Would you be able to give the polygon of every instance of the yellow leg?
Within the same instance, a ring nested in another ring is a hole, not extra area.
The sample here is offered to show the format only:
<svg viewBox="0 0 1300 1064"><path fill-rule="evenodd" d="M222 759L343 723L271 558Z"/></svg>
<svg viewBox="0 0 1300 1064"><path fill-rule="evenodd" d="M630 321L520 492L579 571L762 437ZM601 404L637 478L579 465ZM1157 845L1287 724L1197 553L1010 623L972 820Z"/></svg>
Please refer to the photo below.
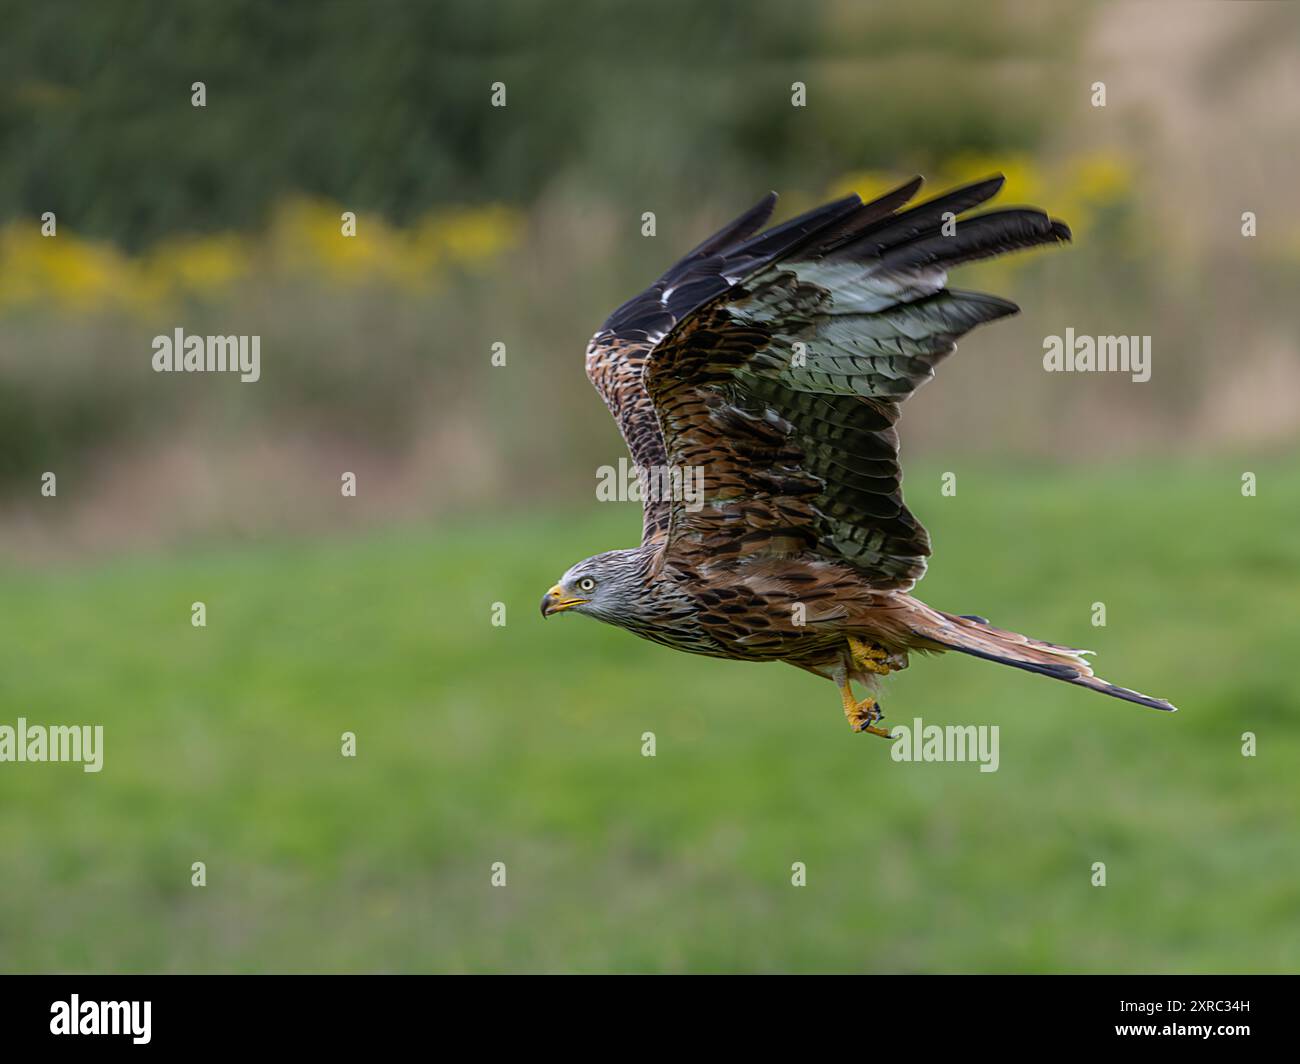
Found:
<svg viewBox="0 0 1300 1064"><path fill-rule="evenodd" d="M889 655L887 651L876 645L852 636L846 636L853 664L866 671L879 675L887 675L893 670L887 662Z"/></svg>
<svg viewBox="0 0 1300 1064"><path fill-rule="evenodd" d="M876 722L881 718L881 712L874 697L869 695L861 701L855 699L850 682L847 677L842 682L841 689L842 701L845 715L854 731L859 732L866 732L886 738L892 738L890 731L876 726Z"/></svg>

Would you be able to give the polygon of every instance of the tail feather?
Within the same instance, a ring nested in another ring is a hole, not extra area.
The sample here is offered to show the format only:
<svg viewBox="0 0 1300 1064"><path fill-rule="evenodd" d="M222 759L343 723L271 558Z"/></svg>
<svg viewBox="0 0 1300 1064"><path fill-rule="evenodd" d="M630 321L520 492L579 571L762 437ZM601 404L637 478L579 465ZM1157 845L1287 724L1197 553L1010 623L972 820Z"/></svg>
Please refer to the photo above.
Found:
<svg viewBox="0 0 1300 1064"><path fill-rule="evenodd" d="M916 633L941 647L1057 679L1151 708L1166 711L1177 711L1173 704L1108 682L1096 676L1083 655L1092 652L1036 640L1020 634L999 629L978 618L954 615L935 610L926 610L934 619L916 627Z"/></svg>

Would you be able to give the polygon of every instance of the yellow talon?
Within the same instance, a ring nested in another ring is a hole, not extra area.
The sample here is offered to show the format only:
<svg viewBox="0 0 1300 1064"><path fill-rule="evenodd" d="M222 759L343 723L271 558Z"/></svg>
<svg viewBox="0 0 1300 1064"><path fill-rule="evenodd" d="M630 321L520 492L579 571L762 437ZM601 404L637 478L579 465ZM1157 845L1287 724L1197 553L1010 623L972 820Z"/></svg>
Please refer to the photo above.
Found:
<svg viewBox="0 0 1300 1064"><path fill-rule="evenodd" d="M842 699L845 716L854 732L866 732L886 738L893 738L889 730L875 726L882 715L875 698L869 695L861 701L856 701L849 681L846 677L841 688Z"/></svg>

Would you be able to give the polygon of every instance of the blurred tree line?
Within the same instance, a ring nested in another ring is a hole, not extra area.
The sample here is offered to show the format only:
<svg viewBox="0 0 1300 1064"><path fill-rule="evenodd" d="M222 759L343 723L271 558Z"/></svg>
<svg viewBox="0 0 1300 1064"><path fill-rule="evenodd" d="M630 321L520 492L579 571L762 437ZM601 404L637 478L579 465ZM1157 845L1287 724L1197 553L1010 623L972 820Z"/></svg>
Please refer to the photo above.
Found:
<svg viewBox="0 0 1300 1064"><path fill-rule="evenodd" d="M79 232L137 249L166 234L257 227L287 190L317 195L403 223L436 203L530 203L559 175L616 190L618 198L649 198L667 186L790 184L794 175L841 173L847 158L861 166L924 165L957 151L1031 148L1045 130L1052 100L1031 85L1011 95L997 76L954 84L948 69L1027 55L1050 59L1068 47L1061 19L1011 17L1009 5L693 2L540 4L521 0L448 0L436 3L264 0L20 4L0 3L0 221L53 210ZM791 107L791 83L806 82L810 106ZM488 104L493 82L506 84L506 108ZM207 107L191 106L191 84L206 85Z"/></svg>

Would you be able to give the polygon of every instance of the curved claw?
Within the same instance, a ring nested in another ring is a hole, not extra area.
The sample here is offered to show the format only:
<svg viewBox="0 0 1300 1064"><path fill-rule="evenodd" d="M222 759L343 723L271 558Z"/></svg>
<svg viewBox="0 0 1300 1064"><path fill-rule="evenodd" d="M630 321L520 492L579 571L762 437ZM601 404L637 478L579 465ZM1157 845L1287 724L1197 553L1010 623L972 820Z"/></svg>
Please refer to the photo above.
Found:
<svg viewBox="0 0 1300 1064"><path fill-rule="evenodd" d="M846 669L837 676L840 686L844 713L854 732L866 732L889 739L895 738L890 731L875 725L884 718L884 714L876 699L870 695L860 701L855 699Z"/></svg>

